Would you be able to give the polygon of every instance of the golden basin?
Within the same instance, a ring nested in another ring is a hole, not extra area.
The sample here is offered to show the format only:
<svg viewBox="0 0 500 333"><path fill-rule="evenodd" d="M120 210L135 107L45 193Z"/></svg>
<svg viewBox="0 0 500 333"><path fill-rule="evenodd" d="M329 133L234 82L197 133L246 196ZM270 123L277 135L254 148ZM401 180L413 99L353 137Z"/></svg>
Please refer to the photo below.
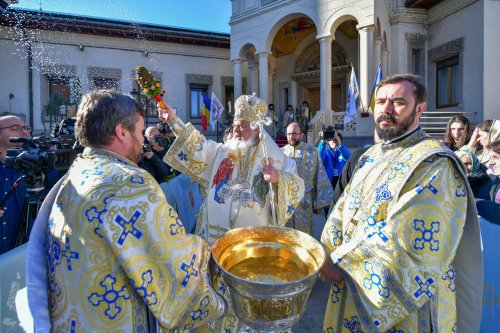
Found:
<svg viewBox="0 0 500 333"><path fill-rule="evenodd" d="M218 268L219 273L228 287L234 312L242 322L254 329L261 330L282 330L292 327L299 319L305 310L309 294L319 275L319 271L325 260L326 254L322 244L310 236L300 231L284 227L265 226L234 229L229 231L216 240L212 247L212 254Z"/></svg>

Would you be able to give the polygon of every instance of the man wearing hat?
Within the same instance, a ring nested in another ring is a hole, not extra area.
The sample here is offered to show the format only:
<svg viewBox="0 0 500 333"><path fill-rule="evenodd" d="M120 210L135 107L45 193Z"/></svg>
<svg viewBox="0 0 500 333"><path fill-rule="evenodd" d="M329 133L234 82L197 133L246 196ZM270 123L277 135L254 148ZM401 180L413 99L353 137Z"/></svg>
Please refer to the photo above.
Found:
<svg viewBox="0 0 500 333"><path fill-rule="evenodd" d="M201 209L196 233L207 239L211 243L228 230L240 227L268 225L284 225L291 216L303 197L304 189L304 182L297 174L295 162L283 153L265 130L260 130L258 124L264 117L267 111L266 103L254 95L242 95L235 101L235 114L233 124L233 137L223 144L208 140L190 123L185 124L176 116L171 108L167 105L167 109L160 109L160 119L167 121L176 135L176 139L165 156L164 161L200 184L206 191L205 204Z"/></svg>
<svg viewBox="0 0 500 333"><path fill-rule="evenodd" d="M225 232L234 228L268 225L284 225L291 217L304 196L304 181L298 176L294 160L283 153L261 125L267 112L267 104L255 95L242 95L235 101L235 112L232 138L223 144L208 140L190 123L184 124L167 104L167 109L159 109L161 120L166 121L176 134L176 138L163 160L198 183L204 189L205 199L198 216L196 233L212 243ZM239 326L237 318L231 314L211 325L209 332L237 332ZM224 294L225 289L218 281L220 292Z"/></svg>

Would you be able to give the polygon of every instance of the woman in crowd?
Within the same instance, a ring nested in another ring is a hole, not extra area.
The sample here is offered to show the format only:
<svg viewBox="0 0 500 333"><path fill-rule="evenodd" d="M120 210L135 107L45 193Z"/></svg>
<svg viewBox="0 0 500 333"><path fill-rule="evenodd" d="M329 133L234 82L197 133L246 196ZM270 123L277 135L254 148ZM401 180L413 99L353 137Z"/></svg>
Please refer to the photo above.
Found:
<svg viewBox="0 0 500 333"><path fill-rule="evenodd" d="M477 157L468 150L469 149L464 148L456 152L466 166L471 172L468 178L472 188L476 201L476 205L479 215L491 222L500 225L500 138L494 141L487 147L490 154L490 158L488 164L490 175L483 176L485 172L481 173L481 166L477 167L478 161ZM468 163L470 157L471 164Z"/></svg>
<svg viewBox="0 0 500 333"><path fill-rule="evenodd" d="M473 133L469 142L467 146L470 150L478 156L479 160L482 164L488 165L488 162L490 158L490 152L488 148L489 144L494 141L500 138L500 133L497 129L497 127L500 127L500 122L497 120L486 120L479 123Z"/></svg>
<svg viewBox="0 0 500 333"><path fill-rule="evenodd" d="M459 115L451 118L448 122L443 143L447 146L452 150L455 151L466 145L469 141L471 137L471 126L469 121L467 117Z"/></svg>

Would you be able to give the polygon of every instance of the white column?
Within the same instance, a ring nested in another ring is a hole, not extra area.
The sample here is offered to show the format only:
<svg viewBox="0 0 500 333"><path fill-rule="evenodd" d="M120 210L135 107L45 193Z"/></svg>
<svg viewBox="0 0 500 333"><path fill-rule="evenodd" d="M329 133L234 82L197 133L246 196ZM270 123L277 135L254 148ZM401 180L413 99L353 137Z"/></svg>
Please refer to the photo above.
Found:
<svg viewBox="0 0 500 333"><path fill-rule="evenodd" d="M374 66L374 71L376 71L378 64L381 63L381 52L383 40L380 36L377 36L374 40L373 54Z"/></svg>
<svg viewBox="0 0 500 333"><path fill-rule="evenodd" d="M234 98L235 100L240 96L242 95L242 60L240 59L236 59L231 62L233 62L234 72Z"/></svg>
<svg viewBox="0 0 500 333"><path fill-rule="evenodd" d="M326 36L319 39L320 49L320 111L323 111L325 116L325 124L332 124L331 99L331 83L332 79L331 72L331 45L333 40L333 36Z"/></svg>
<svg viewBox="0 0 500 333"><path fill-rule="evenodd" d="M271 103L275 104L273 93L273 79L275 72L274 70L269 70L268 77L269 86L268 89L269 92L267 104ZM275 106L276 108L276 105Z"/></svg>
<svg viewBox="0 0 500 333"><path fill-rule="evenodd" d="M268 68L268 59L270 54L267 52L263 52L258 54L259 60L259 97L265 101L267 104L268 102L268 85L269 87L268 80L269 80L268 73L269 69Z"/></svg>
<svg viewBox="0 0 500 333"><path fill-rule="evenodd" d="M369 101L370 95L375 73L374 71L373 60L374 49L373 44L373 38L374 26L366 26L358 28L359 34L359 55L360 69L359 67L360 94L363 104L366 110Z"/></svg>
<svg viewBox="0 0 500 333"><path fill-rule="evenodd" d="M382 63L382 68L383 76L384 78L388 76L389 70L388 65L389 67L389 52L387 48L384 48L382 51L382 55L381 59Z"/></svg>
<svg viewBox="0 0 500 333"><path fill-rule="evenodd" d="M254 93L253 92L257 93L258 91L258 84L259 86L258 77L258 64L248 65L249 73L249 80L250 94Z"/></svg>

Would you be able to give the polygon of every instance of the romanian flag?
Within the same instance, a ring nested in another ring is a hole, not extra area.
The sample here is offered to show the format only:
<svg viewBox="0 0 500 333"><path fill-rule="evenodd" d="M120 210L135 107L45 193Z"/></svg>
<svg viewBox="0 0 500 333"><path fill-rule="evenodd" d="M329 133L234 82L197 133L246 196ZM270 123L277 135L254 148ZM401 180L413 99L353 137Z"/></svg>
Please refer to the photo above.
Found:
<svg viewBox="0 0 500 333"><path fill-rule="evenodd" d="M211 99L205 94L201 96L203 97L202 106L202 131L205 132L210 121Z"/></svg>
<svg viewBox="0 0 500 333"><path fill-rule="evenodd" d="M371 107L372 112L374 111L375 101L375 91L378 84L382 79L382 70L381 63L379 63L375 78L374 83L372 89L369 106L370 109Z"/></svg>

